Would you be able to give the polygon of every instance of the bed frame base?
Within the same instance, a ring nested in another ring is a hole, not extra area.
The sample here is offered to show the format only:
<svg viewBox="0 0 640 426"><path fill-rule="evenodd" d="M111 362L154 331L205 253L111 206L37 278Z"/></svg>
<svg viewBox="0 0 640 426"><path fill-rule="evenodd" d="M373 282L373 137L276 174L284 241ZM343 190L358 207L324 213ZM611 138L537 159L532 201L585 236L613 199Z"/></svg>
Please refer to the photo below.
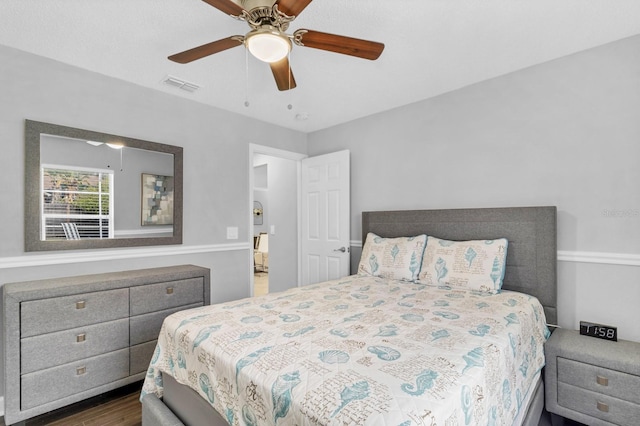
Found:
<svg viewBox="0 0 640 426"><path fill-rule="evenodd" d="M152 394L146 394L142 401L143 410L142 415L142 425L174 426L195 425L222 426L228 426L228 424L213 407L192 389L187 386L180 384L171 376L163 373L164 398L161 400Z"/></svg>
<svg viewBox="0 0 640 426"><path fill-rule="evenodd" d="M170 426L185 426L162 401L153 394L146 394L142 400L142 424L145 425Z"/></svg>

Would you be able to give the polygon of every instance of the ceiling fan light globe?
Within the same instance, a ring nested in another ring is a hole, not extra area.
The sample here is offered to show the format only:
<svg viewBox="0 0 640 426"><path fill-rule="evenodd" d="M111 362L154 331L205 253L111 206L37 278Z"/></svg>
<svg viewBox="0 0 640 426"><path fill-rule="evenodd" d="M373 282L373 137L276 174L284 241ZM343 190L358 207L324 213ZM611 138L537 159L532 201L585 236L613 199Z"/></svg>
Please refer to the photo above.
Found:
<svg viewBox="0 0 640 426"><path fill-rule="evenodd" d="M264 62L270 63L279 61L288 55L291 49L291 43L287 37L276 33L266 32L257 32L246 37L246 44L248 49L254 57Z"/></svg>

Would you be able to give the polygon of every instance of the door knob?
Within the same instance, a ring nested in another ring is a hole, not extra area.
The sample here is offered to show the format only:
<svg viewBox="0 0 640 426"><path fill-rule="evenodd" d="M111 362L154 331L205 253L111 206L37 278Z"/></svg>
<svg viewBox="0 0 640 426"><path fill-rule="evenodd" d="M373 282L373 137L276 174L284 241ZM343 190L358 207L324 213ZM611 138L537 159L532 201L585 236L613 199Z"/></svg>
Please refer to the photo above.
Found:
<svg viewBox="0 0 640 426"><path fill-rule="evenodd" d="M344 247L342 247L338 249L335 249L332 251L336 252L340 252L344 253L348 250Z"/></svg>

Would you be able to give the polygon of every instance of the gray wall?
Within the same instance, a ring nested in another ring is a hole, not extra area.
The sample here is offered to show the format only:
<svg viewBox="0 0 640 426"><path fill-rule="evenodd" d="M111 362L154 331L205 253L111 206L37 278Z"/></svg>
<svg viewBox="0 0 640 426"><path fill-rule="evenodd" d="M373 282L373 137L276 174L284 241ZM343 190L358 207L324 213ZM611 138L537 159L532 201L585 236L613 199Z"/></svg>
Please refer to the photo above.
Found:
<svg viewBox="0 0 640 426"><path fill-rule="evenodd" d="M609 261L590 263L563 261L559 263L559 314L561 326L576 328L579 320L590 320L618 326L621 338L639 340L640 300L640 166L640 35L477 84L427 100L348 123L309 135L309 156L345 149L351 150L351 182L352 240L361 240L360 212L368 210L553 205L558 207L558 245L565 258L597 258L616 253L612 262L629 257L636 266L611 265ZM359 257L359 249L355 246L354 259Z"/></svg>
<svg viewBox="0 0 640 426"><path fill-rule="evenodd" d="M3 172L3 183L0 187L0 235L0 284L25 280L189 263L212 268L212 303L248 296L253 229L248 229L250 211L249 206L249 143L256 143L290 151L306 153L306 135L234 114L175 96L145 88L6 47L0 46L0 135L1 150L0 168ZM100 251L89 253L56 253L50 260L42 261L42 254L24 252L24 119L29 119L125 136L184 147L184 213L183 254L164 255L150 250L147 256L141 257L121 258L104 254L104 259L82 261L83 256L100 256ZM226 226L238 226L239 240L226 241ZM297 269L292 262L283 267Z"/></svg>

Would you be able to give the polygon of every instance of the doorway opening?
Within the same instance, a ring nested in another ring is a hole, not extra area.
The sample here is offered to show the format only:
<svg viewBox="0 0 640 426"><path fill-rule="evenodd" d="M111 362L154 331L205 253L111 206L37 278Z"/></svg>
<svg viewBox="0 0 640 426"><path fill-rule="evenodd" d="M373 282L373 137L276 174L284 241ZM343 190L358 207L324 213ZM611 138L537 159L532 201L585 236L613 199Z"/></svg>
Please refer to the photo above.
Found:
<svg viewBox="0 0 640 426"><path fill-rule="evenodd" d="M299 280L298 262L299 256L299 232L298 228L299 218L299 196L300 162L307 155L258 145L250 144L250 205L252 209L250 231L253 236L253 250L250 261L250 295L259 296L267 293L283 291L296 286Z"/></svg>

